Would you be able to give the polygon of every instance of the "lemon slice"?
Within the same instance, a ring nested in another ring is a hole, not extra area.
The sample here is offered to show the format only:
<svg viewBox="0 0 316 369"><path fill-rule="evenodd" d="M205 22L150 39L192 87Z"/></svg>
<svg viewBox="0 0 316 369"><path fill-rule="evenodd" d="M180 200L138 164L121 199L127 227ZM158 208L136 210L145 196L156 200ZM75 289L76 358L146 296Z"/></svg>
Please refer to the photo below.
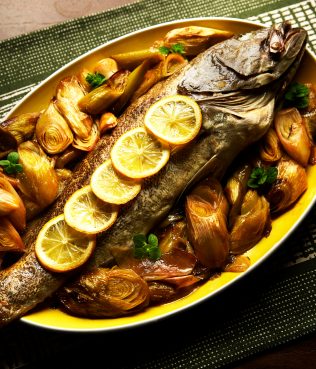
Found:
<svg viewBox="0 0 316 369"><path fill-rule="evenodd" d="M87 261L94 249L96 242L95 236L82 234L68 226L64 219L64 215L62 214L52 219L45 224L39 233L36 241L35 248L36 255L40 262L45 268L55 272L65 272L77 268Z"/></svg>
<svg viewBox="0 0 316 369"><path fill-rule="evenodd" d="M120 176L114 169L112 165L111 158L97 168L92 175L90 184L92 190L97 197L106 202L114 204L124 204L133 199L139 193L141 189L141 184L133 180Z"/></svg>
<svg viewBox="0 0 316 369"><path fill-rule="evenodd" d="M130 178L138 179L151 176L157 173L168 161L170 154L169 148L147 132L145 128L140 127L129 131L122 135L113 146L111 153L112 164L117 171Z"/></svg>
<svg viewBox="0 0 316 369"><path fill-rule="evenodd" d="M179 145L187 143L194 139L199 132L202 124L202 114L199 106L192 98L181 95L175 95L163 98L152 105L148 110L145 116L145 125L148 130L163 141L175 145Z"/></svg>
<svg viewBox="0 0 316 369"><path fill-rule="evenodd" d="M92 191L90 186L85 186L79 190L75 191L67 201L64 208L65 222L71 227L80 232L88 234L95 234L106 230L115 222L118 212L117 206L104 202L97 197L95 195Z"/></svg>

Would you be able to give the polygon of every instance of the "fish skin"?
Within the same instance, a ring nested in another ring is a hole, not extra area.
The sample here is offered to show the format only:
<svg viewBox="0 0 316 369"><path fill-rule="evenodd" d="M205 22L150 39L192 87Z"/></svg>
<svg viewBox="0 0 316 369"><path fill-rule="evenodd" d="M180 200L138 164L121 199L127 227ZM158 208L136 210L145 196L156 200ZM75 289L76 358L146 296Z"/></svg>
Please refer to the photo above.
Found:
<svg viewBox="0 0 316 369"><path fill-rule="evenodd" d="M110 150L118 137L128 130L143 124L143 118L149 106L162 97L179 93L184 93L196 99L202 109L203 119L203 133L194 142L172 156L167 165L155 176L145 181L142 191L132 203L122 208L119 218L110 230L98 236L98 245L94 254L85 269L102 265L120 250L130 249L132 236L137 233L146 233L166 216L188 185L210 173L220 178L235 156L244 148L261 137L268 129L272 121L276 95L281 83L256 91L249 91L243 95L239 90L225 93L214 93L209 88L205 91L189 88L188 80L192 79L193 70L197 70L214 53L213 47L201 54L176 74L154 86L149 92L134 102L119 119L118 125L110 135L105 135L99 142L96 148L79 165L67 187L49 211L33 226L26 231L24 241L29 248L26 254L14 265L0 273L0 327L23 315L55 292L73 273L58 274L47 271L37 261L34 250L35 240L40 229L49 219L62 213L64 205L72 193L88 183L94 170L109 157ZM306 38L306 31L298 29L302 49ZM205 76L203 83L211 85L210 80L216 76L216 71ZM267 57L267 51L260 48L258 58ZM261 36L263 31L267 38L271 29L257 31ZM241 78L236 72L229 70L231 80L234 73L236 78ZM252 109L248 99L257 107ZM244 107L241 112L238 107L241 103ZM255 37L256 32L252 32L249 37ZM221 55L222 65L225 56Z"/></svg>

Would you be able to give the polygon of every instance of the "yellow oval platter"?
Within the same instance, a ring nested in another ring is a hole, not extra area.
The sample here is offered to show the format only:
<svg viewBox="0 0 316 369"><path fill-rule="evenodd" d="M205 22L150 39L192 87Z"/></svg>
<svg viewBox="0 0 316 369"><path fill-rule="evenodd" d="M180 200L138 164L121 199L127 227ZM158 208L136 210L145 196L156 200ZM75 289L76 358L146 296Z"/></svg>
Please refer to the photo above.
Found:
<svg viewBox="0 0 316 369"><path fill-rule="evenodd" d="M247 275L283 243L307 214L314 204L316 199L316 166L308 167L308 189L291 210L283 214L273 221L271 234L246 253L251 261L251 265L246 272L238 273L224 272L218 277L207 282L188 295L181 299L159 306L150 307L135 315L112 319L88 319L71 316L57 309L45 308L29 314L20 319L24 322L41 327L65 331L84 332L107 331L136 326L163 318L178 313L203 301L210 298L226 287L231 286L241 278ZM142 49L150 45L173 28L194 25L216 28L231 31L235 33L243 33L263 27L264 25L248 21L228 18L196 18L176 21L153 26L116 39L89 52L71 62L53 74L32 91L8 114L6 118L23 113L41 110L46 107L54 93L58 82L64 77L79 72L82 67L90 67L102 58L119 53ZM296 80L303 82L310 82L316 84L316 60L308 50L305 54Z"/></svg>

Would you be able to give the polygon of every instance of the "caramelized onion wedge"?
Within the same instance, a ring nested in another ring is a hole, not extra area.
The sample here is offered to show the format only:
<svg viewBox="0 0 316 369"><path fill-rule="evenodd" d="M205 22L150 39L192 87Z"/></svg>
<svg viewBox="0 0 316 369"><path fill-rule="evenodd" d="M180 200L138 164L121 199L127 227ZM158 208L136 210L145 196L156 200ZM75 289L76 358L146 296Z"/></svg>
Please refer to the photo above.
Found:
<svg viewBox="0 0 316 369"><path fill-rule="evenodd" d="M185 206L186 215L187 219L188 235L189 240L193 247L198 260L204 265L212 269L219 269L224 267L228 256L229 248L229 236L226 223L226 217L228 209L227 203L220 185L215 179L208 179L203 181L187 196Z"/></svg>
<svg viewBox="0 0 316 369"><path fill-rule="evenodd" d="M67 77L60 81L57 87L56 93L57 97L56 104L60 112L67 121L71 129L76 135L78 137L83 139L87 139L90 134L93 122L91 117L84 112L80 111L78 104L81 99L84 98L84 92L76 75L71 77Z"/></svg>
<svg viewBox="0 0 316 369"><path fill-rule="evenodd" d="M159 247L162 254L168 253L175 249L180 249L189 251L190 247L189 243L187 239L187 231L186 222L182 220L175 223L173 223L164 229L163 233L159 237Z"/></svg>
<svg viewBox="0 0 316 369"><path fill-rule="evenodd" d="M150 60L153 63L158 62L163 59L163 55L156 48L152 47L151 48L140 50L117 54L110 57L115 60L119 65L121 68L132 69L136 67L146 60Z"/></svg>
<svg viewBox="0 0 316 369"><path fill-rule="evenodd" d="M251 262L250 258L244 255L237 255L235 256L234 256L231 262L225 267L224 271L227 272L240 273L245 271L250 267L251 263Z"/></svg>
<svg viewBox="0 0 316 369"><path fill-rule="evenodd" d="M115 115L113 113L109 112L106 112L102 114L99 121L97 121L98 127L100 134L101 135L102 135L109 130L114 128L117 124L117 119Z"/></svg>
<svg viewBox="0 0 316 369"><path fill-rule="evenodd" d="M140 85L133 94L130 101L134 101L145 93L155 84L160 81L163 77L162 68L165 62L161 62L158 64L153 68L148 70L145 74L142 82Z"/></svg>
<svg viewBox="0 0 316 369"><path fill-rule="evenodd" d="M54 101L51 101L46 110L41 114L36 127L36 136L37 140L45 151L49 154L57 154L62 152L72 143L73 139L73 135L66 121L60 114L55 107Z"/></svg>
<svg viewBox="0 0 316 369"><path fill-rule="evenodd" d="M3 216L8 214L19 207L16 197L9 192L1 188L0 189L0 216Z"/></svg>
<svg viewBox="0 0 316 369"><path fill-rule="evenodd" d="M278 212L282 211L286 209L294 203L302 194L307 188L307 177L306 170L301 166L293 160L289 158L284 158L280 160L277 166L278 172L278 176L276 182L274 182L270 190L267 195L267 198L270 203L272 213L273 212Z"/></svg>
<svg viewBox="0 0 316 369"><path fill-rule="evenodd" d="M176 72L186 65L188 62L184 57L178 54L174 53L170 54L169 54L163 62L162 69L162 76L164 77L168 77Z"/></svg>
<svg viewBox="0 0 316 369"><path fill-rule="evenodd" d="M232 228L238 215L239 215L243 200L248 188L247 183L251 173L251 166L248 164L242 164L234 171L232 175L228 180L225 189L225 194L228 201L231 207L230 208L228 220L229 228Z"/></svg>
<svg viewBox="0 0 316 369"><path fill-rule="evenodd" d="M310 155L311 149L311 143L306 130L302 117L299 112L296 108L290 108L288 109L282 110L277 113L274 121L276 132L284 149L290 157L291 157L295 160L300 164L305 167L307 166Z"/></svg>
<svg viewBox="0 0 316 369"><path fill-rule="evenodd" d="M281 157L282 155L279 138L278 137L274 129L270 128L266 134L262 139L260 142L260 157L264 162L271 163L278 161Z"/></svg>
<svg viewBox="0 0 316 369"><path fill-rule="evenodd" d="M173 249L172 251L164 254L157 260L128 258L125 258L119 261L119 266L123 268L130 269L134 270L137 274L141 276L147 281L159 280L163 280L167 278L185 276L191 274L195 266L196 262L196 258L193 254L183 250L179 249Z"/></svg>
<svg viewBox="0 0 316 369"><path fill-rule="evenodd" d="M22 200L13 187L4 175L0 173L0 188L10 193L14 198L14 202L18 205L17 209L12 210L7 216L7 217L13 225L18 231L23 231L26 225L26 210Z"/></svg>
<svg viewBox="0 0 316 369"><path fill-rule="evenodd" d="M146 60L145 61L133 70L128 76L128 77L125 88L122 94L114 105L113 110L116 115L120 113L124 109L131 98L133 94L141 84L144 78L145 74L149 67L149 62L150 61Z"/></svg>
<svg viewBox="0 0 316 369"><path fill-rule="evenodd" d="M94 72L102 74L106 79L107 80L119 70L117 62L112 58L105 58L100 60L99 60L96 64L94 68Z"/></svg>
<svg viewBox="0 0 316 369"><path fill-rule="evenodd" d="M98 268L82 276L76 281L66 286L60 291L59 296L61 303L70 313L81 316L88 317L116 317L132 313L142 309L148 305L149 301L149 290L146 282L132 270L115 268L111 269L102 268Z"/></svg>
<svg viewBox="0 0 316 369"><path fill-rule="evenodd" d="M111 106L121 95L123 91L115 90L111 88L106 84L96 88L80 99L79 104L79 108L84 112L91 114L100 114Z"/></svg>
<svg viewBox="0 0 316 369"><path fill-rule="evenodd" d="M23 172L18 174L18 177L20 181L19 189L27 196L43 208L52 203L56 198L58 190L58 180L55 171L52 167L49 159L39 145L39 144L29 141L20 144L18 150L19 156L19 160L23 167Z"/></svg>
<svg viewBox="0 0 316 369"><path fill-rule="evenodd" d="M172 45L180 43L184 46L184 50L186 55L196 55L207 49L209 47L214 44L229 38L233 36L231 32L214 29L205 27L193 26L188 26L188 27L173 29L167 33L163 40L163 44L168 47L171 47Z"/></svg>
<svg viewBox="0 0 316 369"><path fill-rule="evenodd" d="M60 169L61 169L68 165L68 164L72 164L74 162L78 160L83 156L84 152L75 148L72 146L70 146L57 158L55 164L55 168Z"/></svg>
<svg viewBox="0 0 316 369"><path fill-rule="evenodd" d="M269 204L265 198L253 190L249 190L246 194L241 207L241 214L237 217L231 233L230 244L230 249L233 254L240 254L248 250L260 241L260 239L270 231L270 211Z"/></svg>
<svg viewBox="0 0 316 369"><path fill-rule="evenodd" d="M9 220L5 217L0 217L0 250L1 252L6 251L23 251L25 250L25 246L20 236Z"/></svg>
<svg viewBox="0 0 316 369"><path fill-rule="evenodd" d="M40 113L25 113L11 118L1 123L1 127L13 135L16 140L18 145L23 142L32 138L34 134L37 121Z"/></svg>
<svg viewBox="0 0 316 369"><path fill-rule="evenodd" d="M16 138L8 131L4 129L0 126L0 152L5 152L4 155L5 157L11 150L15 150L18 144Z"/></svg>
<svg viewBox="0 0 316 369"><path fill-rule="evenodd" d="M98 127L96 123L94 123L89 137L86 139L80 139L79 137L75 137L73 142L72 145L76 148L83 151L92 151L95 147L100 138L100 133Z"/></svg>

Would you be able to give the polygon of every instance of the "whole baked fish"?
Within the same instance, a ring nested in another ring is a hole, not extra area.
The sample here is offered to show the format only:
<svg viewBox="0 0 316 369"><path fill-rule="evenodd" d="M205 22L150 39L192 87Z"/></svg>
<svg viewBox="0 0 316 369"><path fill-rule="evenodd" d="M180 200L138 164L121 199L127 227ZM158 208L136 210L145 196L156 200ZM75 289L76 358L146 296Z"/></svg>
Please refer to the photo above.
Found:
<svg viewBox="0 0 316 369"><path fill-rule="evenodd" d="M107 135L101 139L96 149L87 156L75 172L70 184L46 215L39 221L27 230L24 239L29 248L27 253L13 266L0 273L0 325L4 325L26 313L55 292L72 274L59 274L46 271L37 261L34 251L34 244L38 233L45 222L63 212L64 203L74 191L89 183L93 171L108 158L112 146L123 133L132 128L143 125L144 116L149 106L162 97L179 93L189 95L197 101L203 113L203 126L202 133L194 142L172 156L166 167L156 175L145 181L142 191L132 203L122 208L119 218L111 229L99 235L97 248L86 268L104 265L110 259L132 246L133 235L140 233L146 234L166 216L174 204L189 185L206 175L211 175L220 178L239 152L262 137L269 127L273 119L276 98L297 70L306 42L306 32L299 28L293 29L286 23L280 26L264 29L237 36L213 46L201 54L179 72L168 79L155 85L150 91L132 104L120 118L117 126L111 135Z"/></svg>

